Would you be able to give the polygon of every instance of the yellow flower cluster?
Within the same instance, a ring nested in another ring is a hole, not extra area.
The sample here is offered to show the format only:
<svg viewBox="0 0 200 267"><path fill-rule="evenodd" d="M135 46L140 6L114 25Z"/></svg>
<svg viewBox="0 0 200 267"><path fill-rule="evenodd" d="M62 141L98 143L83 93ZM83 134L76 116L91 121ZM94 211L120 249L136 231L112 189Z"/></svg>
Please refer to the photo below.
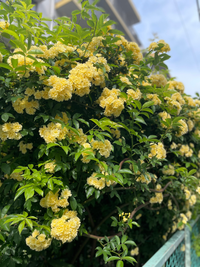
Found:
<svg viewBox="0 0 200 267"><path fill-rule="evenodd" d="M24 56L20 54L13 54L15 55L11 56L7 59L7 63L12 67L12 59L16 59L18 60L18 64L17 67L26 66L27 69L25 70L19 71L17 72L19 77L24 77L22 76L28 77L30 76L30 72L32 72L36 71L39 75L44 74L47 69L47 67L45 66L37 67L33 66L33 63L36 61L31 58L27 57L29 56ZM43 63L44 63L44 61L40 59L37 59L38 62ZM18 48L19 49L15 49L14 52L20 51L21 52L22 50Z"/></svg>
<svg viewBox="0 0 200 267"><path fill-rule="evenodd" d="M139 254L139 248L137 246L136 248L131 250L130 252L131 256L135 256Z"/></svg>
<svg viewBox="0 0 200 267"><path fill-rule="evenodd" d="M44 165L45 172L54 173L54 170L56 166L55 161L51 161L53 162L49 162Z"/></svg>
<svg viewBox="0 0 200 267"><path fill-rule="evenodd" d="M0 62L4 61L3 60L3 56L0 52Z"/></svg>
<svg viewBox="0 0 200 267"><path fill-rule="evenodd" d="M59 55L59 53L65 53L69 52L70 53L74 51L75 49L75 47L64 45L66 44L62 44L60 41L55 44L49 49L48 49L46 45L40 45L39 48L43 53L44 54L38 54L37 57L46 58L44 59L49 59L49 58L53 59ZM32 50L36 48L38 49L38 47L36 47L32 46L30 50Z"/></svg>
<svg viewBox="0 0 200 267"><path fill-rule="evenodd" d="M23 179L23 175L22 177L23 172L20 172L16 173L11 173L9 177L6 173L5 178L10 179L8 178L13 179L18 181L22 181Z"/></svg>
<svg viewBox="0 0 200 267"><path fill-rule="evenodd" d="M149 51L152 50L154 50L159 47L158 46L159 43L165 45L159 50L162 52L169 52L170 51L170 47L164 40L160 40L156 43L157 42L153 42L149 45L148 49Z"/></svg>
<svg viewBox="0 0 200 267"><path fill-rule="evenodd" d="M169 164L168 169L164 169L162 170L163 174L168 175L174 175L175 171L174 166L170 165Z"/></svg>
<svg viewBox="0 0 200 267"><path fill-rule="evenodd" d="M7 123L6 123L2 125L0 125L0 138L4 141L8 139L11 139L18 140L22 138L22 135L18 132L22 129L22 125L17 122L13 123L9 123L11 122Z"/></svg>
<svg viewBox="0 0 200 267"><path fill-rule="evenodd" d="M181 145L179 152L180 152L181 156L190 157L193 155L193 150L187 145Z"/></svg>
<svg viewBox="0 0 200 267"><path fill-rule="evenodd" d="M91 42L89 43L88 50L92 53L96 51L96 50L99 46L103 46L102 40L104 40L104 37L100 36L96 37L93 37Z"/></svg>
<svg viewBox="0 0 200 267"><path fill-rule="evenodd" d="M151 204L156 203L157 203L161 204L163 200L163 194L161 193L156 192L155 195L155 197L150 198L150 202ZM159 190L161 189L161 185L157 184L156 189Z"/></svg>
<svg viewBox="0 0 200 267"><path fill-rule="evenodd" d="M196 195L191 195L191 196L189 200L189 205L192 206L196 204Z"/></svg>
<svg viewBox="0 0 200 267"><path fill-rule="evenodd" d="M9 27L9 23L6 21L0 21L0 29L1 27L0 32L2 28L3 30L8 28Z"/></svg>
<svg viewBox="0 0 200 267"><path fill-rule="evenodd" d="M156 85L156 87L165 87L166 83L167 85L167 80L163 74L154 74L156 75L151 75L150 78L152 85L152 86Z"/></svg>
<svg viewBox="0 0 200 267"><path fill-rule="evenodd" d="M162 111L164 112L161 112L158 114L162 119L164 122L166 119L170 119L171 118L170 113L169 115L166 111ZM161 126L164 128L167 128L167 126L162 123L161 122Z"/></svg>
<svg viewBox="0 0 200 267"><path fill-rule="evenodd" d="M39 102L36 100L34 100L28 101L28 98L30 97L26 96L22 99L23 98L19 98L14 102L12 104L13 107L16 112L22 114L24 111L25 108L26 113L30 115L34 115L36 111L36 109L39 109Z"/></svg>
<svg viewBox="0 0 200 267"><path fill-rule="evenodd" d="M78 230L80 226L80 220L77 216L77 212L75 211L70 211L66 210L61 218L57 219L53 219L51 225L51 236L56 239L62 241L62 243L68 242L72 242L75 237L77 236Z"/></svg>
<svg viewBox="0 0 200 267"><path fill-rule="evenodd" d="M194 134L198 136L200 139L200 130L198 129L197 128L194 132Z"/></svg>
<svg viewBox="0 0 200 267"><path fill-rule="evenodd" d="M140 62L141 60L142 62L143 56L137 43L133 42L128 42L128 44L126 46L126 50L128 51L132 51L133 53L133 58L135 62L135 64L139 64Z"/></svg>
<svg viewBox="0 0 200 267"><path fill-rule="evenodd" d="M155 155L158 159L162 159L166 158L166 150L164 149L164 145L160 142L157 144L151 144L150 147L151 149L151 153L147 156L150 158L154 157Z"/></svg>
<svg viewBox="0 0 200 267"><path fill-rule="evenodd" d="M131 85L132 84L127 77L120 76L120 78L121 82L126 83L124 84Z"/></svg>
<svg viewBox="0 0 200 267"><path fill-rule="evenodd" d="M172 199L168 200L168 209L171 210L172 210L172 201L171 200Z"/></svg>
<svg viewBox="0 0 200 267"><path fill-rule="evenodd" d="M65 208L69 205L68 198L72 195L70 190L69 189L65 189L61 192L61 196L58 198L59 189L55 194L51 191L49 191L45 197L40 200L40 204L43 208L47 208L51 207L52 211L56 213L60 211L60 208L57 207L59 207Z"/></svg>
<svg viewBox="0 0 200 267"><path fill-rule="evenodd" d="M68 132L68 131L66 127L62 128L62 125L59 123L54 123L52 122L47 125L48 126L43 126L39 129L39 133L42 138L44 138L45 142L48 143L53 143L57 141L55 140L60 140L58 141L65 139L65 137Z"/></svg>
<svg viewBox="0 0 200 267"><path fill-rule="evenodd" d="M126 93L127 93L128 99L132 98L134 100L140 100L142 96L142 94L140 90L138 88L135 92L133 89L128 89Z"/></svg>
<svg viewBox="0 0 200 267"><path fill-rule="evenodd" d="M126 213L122 212L123 213L119 214L119 217L122 217L122 221L125 222L127 222L130 217L130 213Z"/></svg>
<svg viewBox="0 0 200 267"><path fill-rule="evenodd" d="M186 199L187 200L190 198L191 194L191 193L186 186L185 188L184 186L184 191Z"/></svg>
<svg viewBox="0 0 200 267"><path fill-rule="evenodd" d="M81 159L83 163L89 163L90 161L90 159L87 159L87 155L88 156L92 153L94 153L92 149L91 150L91 145L89 143L85 143L81 145L86 149L88 149L86 151L82 153L83 158Z"/></svg>
<svg viewBox="0 0 200 267"><path fill-rule="evenodd" d="M154 105L160 105L162 103L157 94L147 94L146 96L148 97L146 98L152 101L154 101Z"/></svg>
<svg viewBox="0 0 200 267"><path fill-rule="evenodd" d="M72 85L73 89L73 93L74 93L82 97L90 92L91 83L95 84L97 86L105 86L105 76L102 69L98 69L93 65L96 64L102 64L105 68L108 73L110 70L110 68L107 63L107 60L99 54L95 55L97 56L91 56L86 63L82 64L78 63L76 67L75 67L69 71L69 80Z"/></svg>
<svg viewBox="0 0 200 267"><path fill-rule="evenodd" d="M179 137L187 133L188 131L188 126L186 122L182 119L177 122L182 125L180 127L179 125L179 130L177 134L175 135L178 137Z"/></svg>
<svg viewBox="0 0 200 267"><path fill-rule="evenodd" d="M80 135L78 135L72 131L70 130L67 134L67 135L71 142L75 143L76 142L79 144L83 145L83 144L87 142L87 135L84 134L82 129L80 127L78 130L79 134Z"/></svg>
<svg viewBox="0 0 200 267"><path fill-rule="evenodd" d="M176 108L177 110L177 115L179 115L182 108L179 102L175 100L173 100L173 99L169 97L168 97L163 98L167 101L168 107L169 108L171 109Z"/></svg>
<svg viewBox="0 0 200 267"><path fill-rule="evenodd" d="M111 180L107 181L104 177L100 178L98 178L97 173L93 173L88 179L87 177L87 184L91 186L93 186L98 189L101 190L106 186L109 186L114 184L115 182ZM107 173L104 173L104 175L107 175Z"/></svg>
<svg viewBox="0 0 200 267"><path fill-rule="evenodd" d="M184 98L188 106L193 107L197 106L196 105L196 102L194 101L192 97L186 96L184 96Z"/></svg>
<svg viewBox="0 0 200 267"><path fill-rule="evenodd" d="M173 142L170 146L171 149L175 149L179 146Z"/></svg>
<svg viewBox="0 0 200 267"><path fill-rule="evenodd" d="M194 123L190 118L187 122L188 127L188 131L192 131L194 127Z"/></svg>
<svg viewBox="0 0 200 267"><path fill-rule="evenodd" d="M146 175L148 178L149 179L145 178L146 177L142 174L135 180L138 182L140 182L148 184L150 183L152 179L149 173L146 174ZM140 173L141 172L137 173L140 174Z"/></svg>
<svg viewBox="0 0 200 267"><path fill-rule="evenodd" d="M26 154L27 153L27 149L31 150L33 148L33 144L31 143L24 144L22 140L19 144L19 150L23 153L21 154Z"/></svg>
<svg viewBox="0 0 200 267"><path fill-rule="evenodd" d="M121 113L124 108L124 99L123 99L119 97L120 91L119 89L115 89L109 90L108 88L104 88L104 89L101 95L98 100L99 105L103 108L105 108L104 114L106 115L104 116L110 116L114 115L116 117L120 116Z"/></svg>
<svg viewBox="0 0 200 267"><path fill-rule="evenodd" d="M48 80L44 83L48 85L48 86L52 86L48 93L49 97L50 98L59 102L71 99L72 95L72 85L71 81L64 78L60 78L55 75L51 76L50 76Z"/></svg>
<svg viewBox="0 0 200 267"><path fill-rule="evenodd" d="M184 105L185 104L185 100L182 98L181 94L177 92L178 93L175 93L171 95L171 99L176 101L180 103L180 105Z"/></svg>
<svg viewBox="0 0 200 267"><path fill-rule="evenodd" d="M112 146L109 140L105 140L104 142L102 141L93 141L91 144L93 149L99 150L99 152L101 155L102 156L106 157L107 159L110 155L110 153L112 149Z"/></svg>
<svg viewBox="0 0 200 267"><path fill-rule="evenodd" d="M117 35L116 37L120 38L121 39L114 43L120 47L121 45L124 46L127 52L130 51L133 53L134 64L139 64L140 62L143 58L143 56L138 45L136 44L138 43L132 42L128 42L123 36Z"/></svg>
<svg viewBox="0 0 200 267"><path fill-rule="evenodd" d="M118 139L119 139L121 134L120 131L121 130L115 129L111 129L111 131L112 135Z"/></svg>
<svg viewBox="0 0 200 267"><path fill-rule="evenodd" d="M181 92L182 93L184 93L185 88L182 82L174 81L168 81L169 86L168 89L169 90L177 90Z"/></svg>
<svg viewBox="0 0 200 267"><path fill-rule="evenodd" d="M180 216L182 218L182 222L183 224L187 224L188 220L188 219L185 214L181 213Z"/></svg>
<svg viewBox="0 0 200 267"><path fill-rule="evenodd" d="M200 193L200 187L197 187L196 191L199 195Z"/></svg>
<svg viewBox="0 0 200 267"><path fill-rule="evenodd" d="M27 239L26 237L26 245L30 247L33 250L37 251L41 251L48 248L51 244L52 239L50 238L46 239L46 235L44 234L39 234L41 233L37 230L34 230L34 231L31 236L30 235Z"/></svg>

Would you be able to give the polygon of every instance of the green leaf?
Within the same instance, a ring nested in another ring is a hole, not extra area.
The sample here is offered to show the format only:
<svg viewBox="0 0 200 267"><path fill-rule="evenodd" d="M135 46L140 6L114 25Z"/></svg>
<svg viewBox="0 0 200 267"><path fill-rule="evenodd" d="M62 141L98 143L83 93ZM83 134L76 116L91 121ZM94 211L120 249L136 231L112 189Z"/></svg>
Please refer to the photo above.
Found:
<svg viewBox="0 0 200 267"><path fill-rule="evenodd" d="M145 108L149 107L153 105L154 105L154 101L147 101L149 102L145 102L142 107L142 109Z"/></svg>
<svg viewBox="0 0 200 267"><path fill-rule="evenodd" d="M25 224L25 220L24 220L19 224L18 229L20 235L21 233L24 228Z"/></svg>
<svg viewBox="0 0 200 267"><path fill-rule="evenodd" d="M4 243L5 241L5 240L2 234L0 232L0 241L1 239Z"/></svg>
<svg viewBox="0 0 200 267"><path fill-rule="evenodd" d="M2 163L1 166L1 170L6 174L10 174L11 170L10 165L5 163Z"/></svg>
<svg viewBox="0 0 200 267"><path fill-rule="evenodd" d="M142 117L138 116L136 119L135 117L135 121L142 123L146 125L146 123Z"/></svg>
<svg viewBox="0 0 200 267"><path fill-rule="evenodd" d="M124 265L123 261L119 260L117 263L116 267L124 267Z"/></svg>
<svg viewBox="0 0 200 267"><path fill-rule="evenodd" d="M123 260L126 260L130 262L137 262L134 258L129 256L122 257Z"/></svg>
<svg viewBox="0 0 200 267"><path fill-rule="evenodd" d="M31 186L29 189L28 187L25 191L25 197L26 201L32 197L33 197L34 193L34 190Z"/></svg>
<svg viewBox="0 0 200 267"><path fill-rule="evenodd" d="M5 69L13 70L13 68L9 65L4 63L0 63L0 67L7 68Z"/></svg>
<svg viewBox="0 0 200 267"><path fill-rule="evenodd" d="M18 47L21 48L21 49L25 54L27 50L24 44L20 41L15 39L16 40L12 40L9 42L13 43L18 49Z"/></svg>
<svg viewBox="0 0 200 267"><path fill-rule="evenodd" d="M18 66L18 59L11 58L11 62L14 69L15 68Z"/></svg>
<svg viewBox="0 0 200 267"><path fill-rule="evenodd" d="M75 198L73 197L71 197L70 200L70 205L73 210L76 210L77 206L77 202Z"/></svg>
<svg viewBox="0 0 200 267"><path fill-rule="evenodd" d="M129 240L125 242L125 244L130 245L132 245L137 246L135 242L131 240Z"/></svg>
<svg viewBox="0 0 200 267"><path fill-rule="evenodd" d="M15 196L14 201L22 194L23 194L23 193L25 190L25 188L21 189L22 188L18 189L18 190Z"/></svg>
<svg viewBox="0 0 200 267"><path fill-rule="evenodd" d="M198 171L196 169L192 169L191 172L190 170L188 174L191 175L192 175Z"/></svg>
<svg viewBox="0 0 200 267"><path fill-rule="evenodd" d="M86 197L88 198L94 193L95 189L94 187L90 187L86 192Z"/></svg>
<svg viewBox="0 0 200 267"><path fill-rule="evenodd" d="M119 173L132 174L134 173L130 170L128 169L122 169L118 171L120 172Z"/></svg>
<svg viewBox="0 0 200 267"><path fill-rule="evenodd" d="M16 118L10 113L5 113L1 115L1 119L5 122L8 122L6 121L10 118L8 117Z"/></svg>
<svg viewBox="0 0 200 267"><path fill-rule="evenodd" d="M54 188L53 179L52 178L48 180L47 185L48 183L48 188L51 190L55 189Z"/></svg>
<svg viewBox="0 0 200 267"><path fill-rule="evenodd" d="M6 29L2 32L5 33L6 33L12 36L18 40L19 40L19 35L13 31L8 29Z"/></svg>
<svg viewBox="0 0 200 267"><path fill-rule="evenodd" d="M123 235L121 239L121 243L125 243L125 242L128 238L128 236L124 235Z"/></svg>
<svg viewBox="0 0 200 267"><path fill-rule="evenodd" d="M121 258L116 256L112 256L108 258L107 261L107 262L115 260L119 260Z"/></svg>
<svg viewBox="0 0 200 267"><path fill-rule="evenodd" d="M43 196L44 192L39 188L38 187L34 187L34 189L39 195Z"/></svg>
<svg viewBox="0 0 200 267"><path fill-rule="evenodd" d="M33 49L33 50L28 51L28 54L43 54L45 53L41 50L37 49Z"/></svg>
<svg viewBox="0 0 200 267"><path fill-rule="evenodd" d="M31 220L27 218L26 217L25 221L28 226L32 231L33 228L33 224Z"/></svg>
<svg viewBox="0 0 200 267"><path fill-rule="evenodd" d="M1 214L1 218L3 218L7 213L11 205L12 204L10 204L6 206L2 209Z"/></svg>
<svg viewBox="0 0 200 267"><path fill-rule="evenodd" d="M118 246L119 244L120 246L120 238L117 236L115 236L115 238Z"/></svg>
<svg viewBox="0 0 200 267"><path fill-rule="evenodd" d="M99 250L96 252L95 257L97 257L103 254L103 251L101 247L99 247L95 248Z"/></svg>

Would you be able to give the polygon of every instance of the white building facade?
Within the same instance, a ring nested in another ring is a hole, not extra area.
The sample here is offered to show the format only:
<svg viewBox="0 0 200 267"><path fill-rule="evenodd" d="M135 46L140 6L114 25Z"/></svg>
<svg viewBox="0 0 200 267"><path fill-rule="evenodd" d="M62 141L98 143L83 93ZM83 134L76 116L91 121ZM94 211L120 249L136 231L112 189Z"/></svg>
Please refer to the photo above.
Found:
<svg viewBox="0 0 200 267"><path fill-rule="evenodd" d="M123 32L125 37L128 41L132 41L137 43L141 48L141 43L137 35L134 30L133 25L140 22L140 17L132 1L133 0L100 0L97 5L105 10L105 13L109 14L109 19L114 20L116 23L115 28ZM34 9L38 12L42 12L44 17L48 17L52 19L56 19L58 17L66 16L71 18L71 12L75 10L80 10L81 6L78 0L32 0L32 3L36 5ZM54 24L50 23L50 28ZM94 0L88 0L92 3ZM99 15L101 14L97 14L97 16ZM87 25L82 25L85 26Z"/></svg>

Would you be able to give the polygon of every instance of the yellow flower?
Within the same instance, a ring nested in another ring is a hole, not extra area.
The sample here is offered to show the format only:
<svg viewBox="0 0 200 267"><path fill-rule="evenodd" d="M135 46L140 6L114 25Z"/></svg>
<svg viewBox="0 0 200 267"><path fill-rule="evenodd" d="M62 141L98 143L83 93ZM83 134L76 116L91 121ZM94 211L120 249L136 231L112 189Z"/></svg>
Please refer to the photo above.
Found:
<svg viewBox="0 0 200 267"><path fill-rule="evenodd" d="M157 94L147 94L146 96L148 97L146 98L154 102L154 105L160 105L162 103L160 99L159 99Z"/></svg>
<svg viewBox="0 0 200 267"><path fill-rule="evenodd" d="M75 237L77 236L78 230L80 226L80 220L77 216L77 213L74 211L66 211L61 218L57 219L53 219L51 225L51 236L56 239L62 241L62 243L68 242L72 242Z"/></svg>
<svg viewBox="0 0 200 267"><path fill-rule="evenodd" d="M26 242L27 246L28 246L33 250L37 251L41 251L47 248L51 245L51 241L52 239L50 238L46 239L46 235L44 234L40 234L39 231L35 230L34 231L31 236L30 235L27 239L26 237Z"/></svg>
<svg viewBox="0 0 200 267"><path fill-rule="evenodd" d="M130 251L131 256L134 256L139 254L139 248L137 246L136 248L131 250L131 253Z"/></svg>
<svg viewBox="0 0 200 267"><path fill-rule="evenodd" d="M160 74L154 74L156 75L151 75L150 78L152 85L152 86L156 85L156 87L165 87L165 86L167 83L167 81L164 75Z"/></svg>

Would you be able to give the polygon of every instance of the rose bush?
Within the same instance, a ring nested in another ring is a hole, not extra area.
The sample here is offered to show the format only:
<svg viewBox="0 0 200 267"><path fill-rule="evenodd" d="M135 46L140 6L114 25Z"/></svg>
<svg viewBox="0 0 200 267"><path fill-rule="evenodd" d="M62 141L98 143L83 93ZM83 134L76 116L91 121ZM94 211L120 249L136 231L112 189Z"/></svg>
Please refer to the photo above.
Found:
<svg viewBox="0 0 200 267"><path fill-rule="evenodd" d="M87 1L82 1L82 11L72 11L72 19L65 17L57 18L52 32L44 21L50 20L32 10L31 0L11 0L0 5L0 92L1 114L0 137L1 141L0 164L1 173L0 202L0 261L2 266L60 266L121 266L135 264L139 266L155 253L168 237L178 229L183 229L190 219L198 214L200 187L199 179L200 153L200 101L198 97L192 98L184 93L184 85L165 74L167 66L164 62L170 57L167 53L170 49L169 45L162 40L153 43L142 53L136 43L127 41L120 32L111 27L113 23L104 12L98 19L94 11L103 11L96 6L97 0L92 5ZM82 28L77 21L86 19L89 28Z"/></svg>

